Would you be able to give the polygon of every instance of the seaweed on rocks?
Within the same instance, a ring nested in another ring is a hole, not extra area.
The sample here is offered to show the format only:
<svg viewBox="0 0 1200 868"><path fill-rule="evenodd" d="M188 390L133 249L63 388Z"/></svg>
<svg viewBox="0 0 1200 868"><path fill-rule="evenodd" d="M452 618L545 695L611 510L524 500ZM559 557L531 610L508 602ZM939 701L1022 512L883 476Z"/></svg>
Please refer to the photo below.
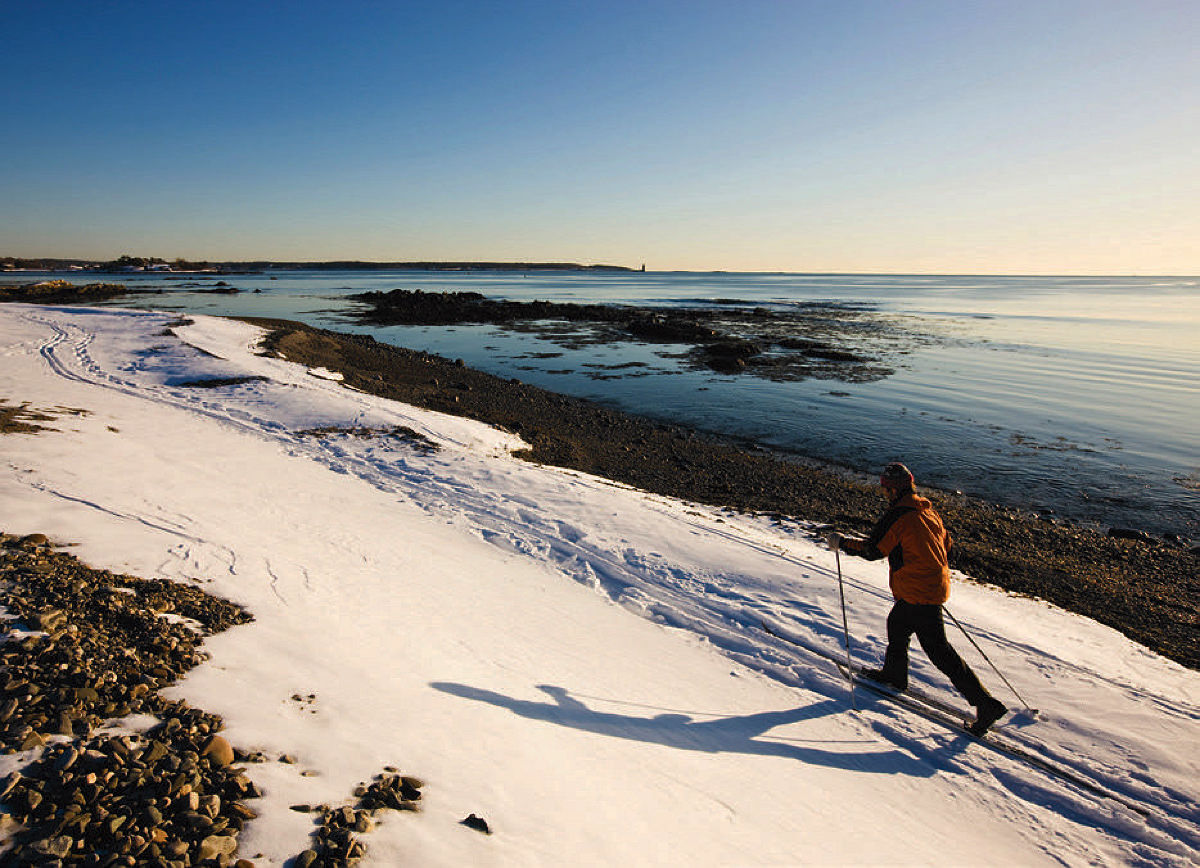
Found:
<svg viewBox="0 0 1200 868"><path fill-rule="evenodd" d="M712 308L675 308L495 299L474 291L430 292L398 289L386 292L376 291L347 296L365 307L352 315L355 319L375 325L423 325L486 324L535 333L571 348L591 343L630 341L691 346L681 357L691 367L726 374L747 373L772 379L834 378L857 382L880 379L892 371L866 344L880 342L880 323L867 311L851 306L812 303L779 312L760 307L735 307L730 299ZM827 337L833 331L843 343L853 334L856 346L832 345Z"/></svg>
<svg viewBox="0 0 1200 868"><path fill-rule="evenodd" d="M60 279L28 284L0 286L0 302L20 302L54 304L63 303L90 303L123 296L132 292L149 292L145 290L129 290L124 284L102 283L94 283L78 285Z"/></svg>

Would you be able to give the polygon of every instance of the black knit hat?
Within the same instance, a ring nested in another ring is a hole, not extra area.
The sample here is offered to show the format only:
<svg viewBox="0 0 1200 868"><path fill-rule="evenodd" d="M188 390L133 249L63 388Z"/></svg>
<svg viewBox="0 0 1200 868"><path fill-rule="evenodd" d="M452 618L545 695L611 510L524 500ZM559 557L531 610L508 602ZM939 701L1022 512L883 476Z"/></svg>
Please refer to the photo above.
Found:
<svg viewBox="0 0 1200 868"><path fill-rule="evenodd" d="M894 462L887 465L882 472L880 478L881 485L891 489L910 489L914 487L914 477L910 470L902 463Z"/></svg>

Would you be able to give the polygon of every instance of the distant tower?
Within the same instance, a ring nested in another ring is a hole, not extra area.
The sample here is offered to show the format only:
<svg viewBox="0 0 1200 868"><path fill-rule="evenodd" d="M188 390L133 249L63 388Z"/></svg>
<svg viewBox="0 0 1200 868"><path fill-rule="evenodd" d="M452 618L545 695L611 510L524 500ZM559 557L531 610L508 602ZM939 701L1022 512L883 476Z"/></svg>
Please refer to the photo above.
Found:
<svg viewBox="0 0 1200 868"><path fill-rule="evenodd" d="M646 270L646 266L644 262L641 266L641 267L640 271L644 273Z"/></svg>

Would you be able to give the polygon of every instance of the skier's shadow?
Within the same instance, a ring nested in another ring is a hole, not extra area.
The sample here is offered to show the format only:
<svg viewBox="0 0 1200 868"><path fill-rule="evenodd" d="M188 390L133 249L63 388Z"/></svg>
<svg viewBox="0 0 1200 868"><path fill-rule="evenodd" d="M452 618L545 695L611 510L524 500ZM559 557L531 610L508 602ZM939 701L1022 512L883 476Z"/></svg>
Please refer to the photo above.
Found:
<svg viewBox="0 0 1200 868"><path fill-rule="evenodd" d="M645 717L592 710L562 687L547 685L536 686L553 701L541 702L517 699L488 690L451 682L432 682L431 686L442 692L508 709L517 715L612 737L641 741L679 749L715 753L727 752L794 759L806 763L875 774L901 774L924 777L932 776L938 769L898 749L867 751L852 749L843 752L758 737L776 727L846 711L844 702L828 700L792 709L697 721L687 714L668 713Z"/></svg>

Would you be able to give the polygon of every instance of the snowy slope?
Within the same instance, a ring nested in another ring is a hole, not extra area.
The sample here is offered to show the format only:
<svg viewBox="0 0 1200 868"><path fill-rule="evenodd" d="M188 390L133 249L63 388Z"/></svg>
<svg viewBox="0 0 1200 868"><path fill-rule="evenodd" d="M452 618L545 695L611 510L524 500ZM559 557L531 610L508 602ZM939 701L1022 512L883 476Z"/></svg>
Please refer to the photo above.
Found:
<svg viewBox="0 0 1200 868"><path fill-rule="evenodd" d="M0 438L0 529L78 542L75 553L96 567L188 581L249 607L257 621L208 640L212 659L174 689L192 703L224 716L234 744L300 760L249 767L266 794L242 839L241 854L275 866L306 847L312 820L289 804L347 801L355 784L392 765L426 780L424 813L392 816L365 838L372 864L462 865L1059 864L1196 864L1200 851L1200 677L1081 617L981 586L957 582L949 607L1039 715L1017 713L997 727L1001 739L1031 750L1114 797L1102 796L860 692L853 711L845 682L825 655L843 656L836 564L801 521L788 526L650 495L580 474L512 459L518 439L474 422L363 395L326 373L255 355L257 328L203 316L169 333L170 313L0 305L0 398L38 408L80 408L49 432ZM880 657L888 602L885 565L846 559L842 564L855 659L870 663ZM408 427L441 445L432 453L395 438L300 435L320 426ZM1020 705L957 630L951 639L997 695L1018 710ZM914 683L958 704L939 675L914 648ZM184 383L214 377L262 377L239 385L198 389ZM458 823L471 812L486 818L496 833L485 837ZM760 630L762 618L800 646Z"/></svg>

